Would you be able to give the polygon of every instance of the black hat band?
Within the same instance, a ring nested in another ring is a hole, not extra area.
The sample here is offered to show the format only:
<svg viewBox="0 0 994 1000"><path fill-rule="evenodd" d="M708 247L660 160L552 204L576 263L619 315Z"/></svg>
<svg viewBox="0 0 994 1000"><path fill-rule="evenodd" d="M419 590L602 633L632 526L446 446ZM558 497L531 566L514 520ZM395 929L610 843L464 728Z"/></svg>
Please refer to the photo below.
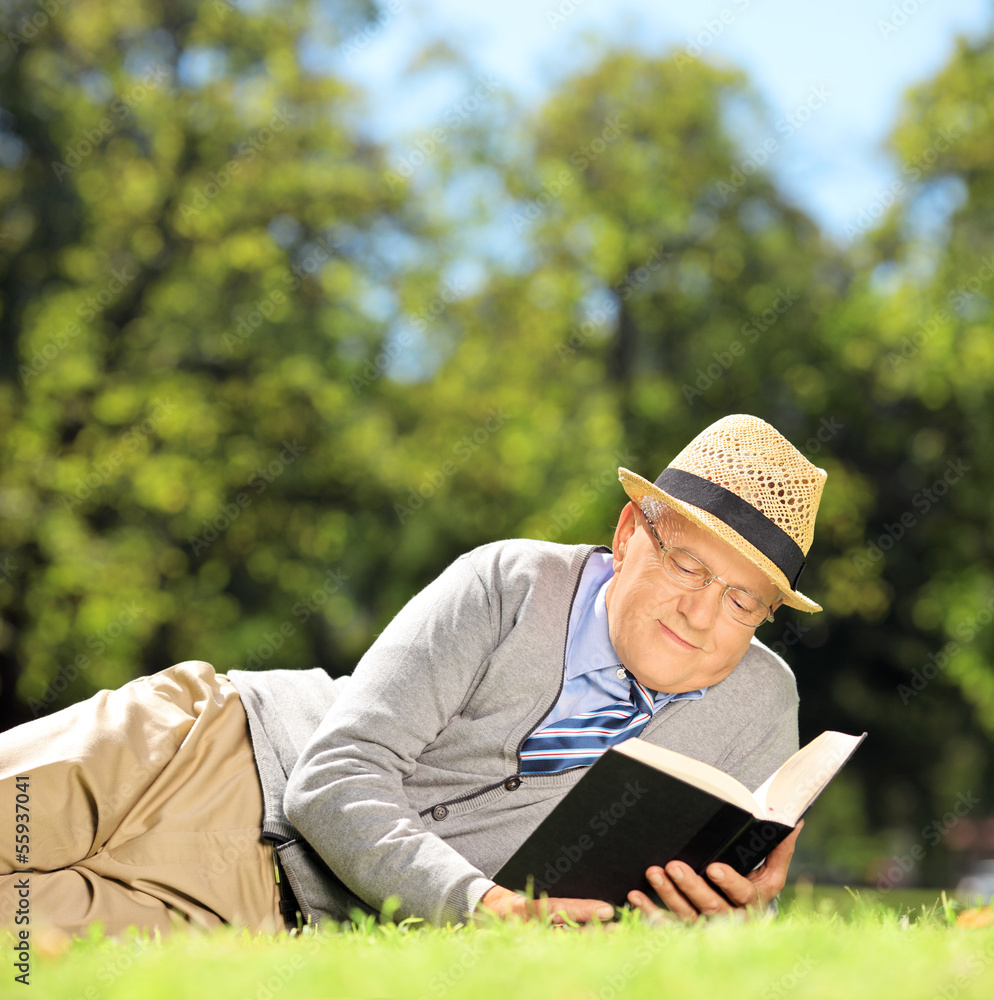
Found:
<svg viewBox="0 0 994 1000"><path fill-rule="evenodd" d="M805 564L804 554L792 537L755 507L732 492L721 486L687 471L675 468L666 468L656 480L655 485L677 499L686 502L710 513L729 526L766 556L782 571L794 591Z"/></svg>

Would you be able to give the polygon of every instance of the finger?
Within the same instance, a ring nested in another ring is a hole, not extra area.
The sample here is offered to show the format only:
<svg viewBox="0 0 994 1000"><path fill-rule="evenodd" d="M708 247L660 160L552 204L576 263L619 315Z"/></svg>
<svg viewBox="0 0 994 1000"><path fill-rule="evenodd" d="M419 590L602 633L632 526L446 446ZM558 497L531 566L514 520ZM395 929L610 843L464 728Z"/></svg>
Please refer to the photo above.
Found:
<svg viewBox="0 0 994 1000"><path fill-rule="evenodd" d="M795 849L797 839L805 821L801 820L792 832L768 855L764 867L782 870L785 876Z"/></svg>
<svg viewBox="0 0 994 1000"><path fill-rule="evenodd" d="M756 886L764 905L776 896L784 888L789 867L795 848L796 841L804 822L803 819L789 836L770 853L762 866L748 875L749 880Z"/></svg>
<svg viewBox="0 0 994 1000"><path fill-rule="evenodd" d="M797 837L803 824L803 820L770 854L762 865L744 877L728 865L716 864L709 866L706 873L709 878L734 905L741 907L753 907L762 910L778 895L785 885L787 873Z"/></svg>
<svg viewBox="0 0 994 1000"><path fill-rule="evenodd" d="M720 889L722 894L736 907L749 907L762 908L765 904L759 883L741 875L729 866L722 864L713 864L708 867L706 872L709 879Z"/></svg>
<svg viewBox="0 0 994 1000"><path fill-rule="evenodd" d="M728 900L714 889L705 879L698 875L687 865L680 862L670 862L665 870L679 894L683 896L689 904L701 914L709 916L727 912L730 908Z"/></svg>
<svg viewBox="0 0 994 1000"><path fill-rule="evenodd" d="M692 904L668 875L669 869L665 870L657 866L648 868L646 874L648 880L667 909L684 922L691 923L697 920L701 914L700 909Z"/></svg>
<svg viewBox="0 0 994 1000"><path fill-rule="evenodd" d="M646 895L638 890L633 890L628 893L628 902L643 913L650 923L655 924L670 923L676 918L666 910L658 906Z"/></svg>
<svg viewBox="0 0 994 1000"><path fill-rule="evenodd" d="M541 900L536 915L544 916L549 915L553 924L564 924L571 921L580 924L592 922L606 922L614 919L615 913L612 905L603 900L568 898L551 898Z"/></svg>

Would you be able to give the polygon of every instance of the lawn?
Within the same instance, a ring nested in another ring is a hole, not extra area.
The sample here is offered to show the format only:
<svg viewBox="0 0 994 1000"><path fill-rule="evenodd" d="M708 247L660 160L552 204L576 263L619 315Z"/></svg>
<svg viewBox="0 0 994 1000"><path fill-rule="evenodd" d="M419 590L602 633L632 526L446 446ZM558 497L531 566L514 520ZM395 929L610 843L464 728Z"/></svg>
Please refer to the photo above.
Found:
<svg viewBox="0 0 994 1000"><path fill-rule="evenodd" d="M178 935L160 942L139 939L117 942L95 936L60 951L40 935L31 958L30 986L15 982L12 951L5 946L0 995L61 1000L176 1000L183 997L247 1000L305 999L338 997L471 998L479 1000L525 996L590 1000L749 997L770 1000L816 998L985 998L994 997L994 926L971 926L933 895L863 892L856 899L843 888L785 891L781 916L770 920L655 926L631 918L605 928L556 929L536 923L441 929L368 923L344 931L264 939L233 931L200 936Z"/></svg>

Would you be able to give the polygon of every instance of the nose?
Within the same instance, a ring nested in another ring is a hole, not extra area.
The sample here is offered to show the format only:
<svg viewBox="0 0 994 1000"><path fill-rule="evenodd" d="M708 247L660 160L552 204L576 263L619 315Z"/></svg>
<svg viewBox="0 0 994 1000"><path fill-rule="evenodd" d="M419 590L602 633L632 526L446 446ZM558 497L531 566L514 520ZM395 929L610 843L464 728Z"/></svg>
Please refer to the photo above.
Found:
<svg viewBox="0 0 994 1000"><path fill-rule="evenodd" d="M701 632L708 631L714 626L717 616L723 613L721 607L724 586L715 578L707 587L696 590L684 589L681 593L677 608L692 628Z"/></svg>

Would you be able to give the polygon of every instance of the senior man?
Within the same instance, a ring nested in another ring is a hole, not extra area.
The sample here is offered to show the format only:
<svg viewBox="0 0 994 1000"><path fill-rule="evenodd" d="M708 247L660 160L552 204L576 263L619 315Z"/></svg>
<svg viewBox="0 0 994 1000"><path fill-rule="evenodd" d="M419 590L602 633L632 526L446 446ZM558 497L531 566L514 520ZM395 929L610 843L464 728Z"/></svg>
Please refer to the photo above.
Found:
<svg viewBox="0 0 994 1000"><path fill-rule="evenodd" d="M634 735L718 766L754 789L797 748L797 695L792 673L753 633L783 603L809 612L821 609L795 588L810 543L825 475L761 419L737 414L718 421L691 442L653 484L622 468L618 473L631 501L622 512L610 548L516 540L490 543L462 556L402 609L368 650L351 676L332 680L322 671L231 671L224 677L199 660L181 664L0 736L2 800L13 804L18 781L32 790L32 865L14 859L7 809L0 824L0 905L11 906L25 877L40 917L74 931L99 918L109 930L230 922L268 931L299 920L345 919L354 908L376 913L394 896L396 917L415 915L437 923L467 919L484 909L502 916L534 914L536 906L491 877L608 746ZM678 862L646 871L647 885L633 886L628 901L653 916L658 909L644 892L651 884L667 908L685 920L770 901L783 887L796 832L747 877L715 864L705 880ZM552 899L543 908L579 922L608 918L614 910L599 900Z"/></svg>

